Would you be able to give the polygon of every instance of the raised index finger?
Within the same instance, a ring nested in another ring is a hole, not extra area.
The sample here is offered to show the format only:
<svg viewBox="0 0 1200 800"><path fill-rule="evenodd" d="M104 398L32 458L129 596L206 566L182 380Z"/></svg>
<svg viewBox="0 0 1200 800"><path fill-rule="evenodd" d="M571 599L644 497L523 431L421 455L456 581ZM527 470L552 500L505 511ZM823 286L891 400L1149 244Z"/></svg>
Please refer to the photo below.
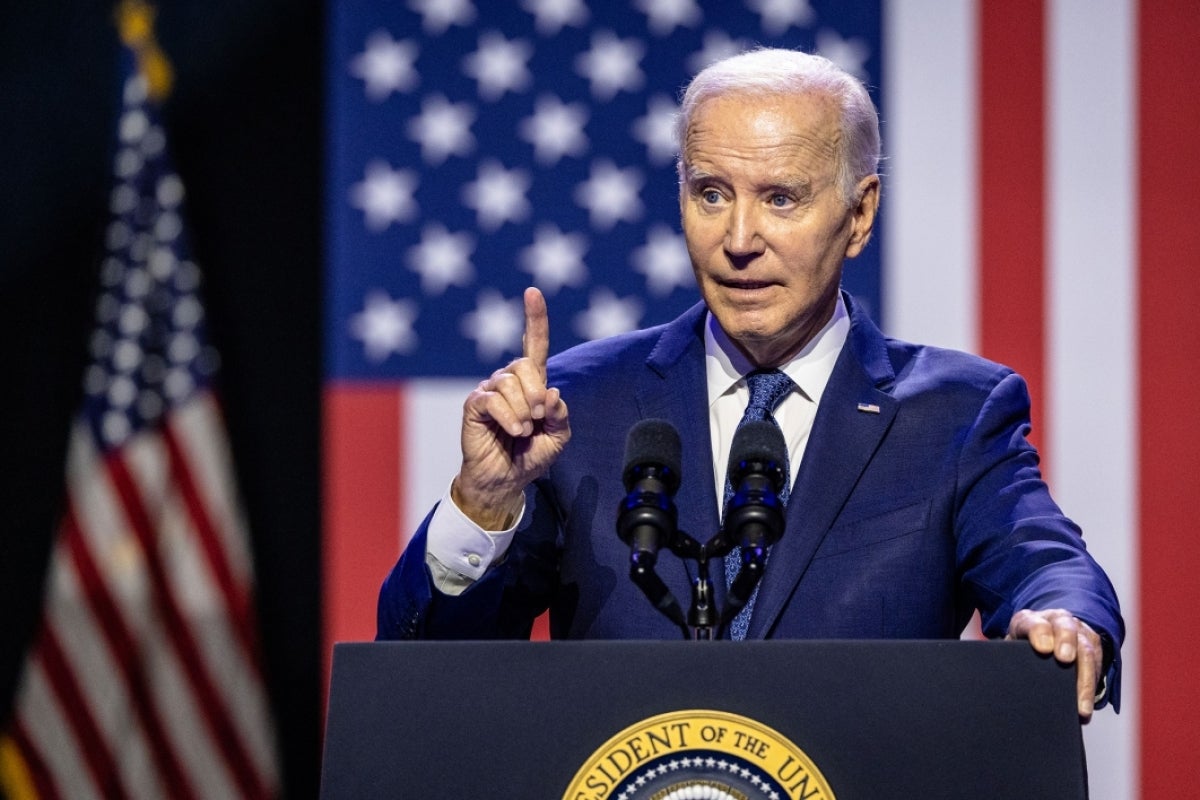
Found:
<svg viewBox="0 0 1200 800"><path fill-rule="evenodd" d="M529 287L524 292L525 330L523 336L523 356L534 362L544 379L549 349L549 331L548 312L545 298L537 287Z"/></svg>

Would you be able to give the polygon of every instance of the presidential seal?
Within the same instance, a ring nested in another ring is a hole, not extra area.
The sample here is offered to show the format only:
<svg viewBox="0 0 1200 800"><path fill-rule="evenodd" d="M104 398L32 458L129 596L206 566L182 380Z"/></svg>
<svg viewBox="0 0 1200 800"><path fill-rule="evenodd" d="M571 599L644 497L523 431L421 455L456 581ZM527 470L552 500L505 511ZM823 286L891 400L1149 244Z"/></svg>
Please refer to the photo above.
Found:
<svg viewBox="0 0 1200 800"><path fill-rule="evenodd" d="M778 732L752 719L726 712L711 710L689 710L664 713L639 722L612 737L580 768L564 794L562 800L836 800L819 769L805 753Z"/></svg>

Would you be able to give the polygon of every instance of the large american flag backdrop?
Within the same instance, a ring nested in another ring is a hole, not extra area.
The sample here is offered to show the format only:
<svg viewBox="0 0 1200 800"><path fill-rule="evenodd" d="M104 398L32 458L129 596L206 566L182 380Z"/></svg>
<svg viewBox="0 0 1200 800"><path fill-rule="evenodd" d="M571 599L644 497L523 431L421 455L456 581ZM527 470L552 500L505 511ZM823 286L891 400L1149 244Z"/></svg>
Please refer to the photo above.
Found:
<svg viewBox="0 0 1200 800"><path fill-rule="evenodd" d="M978 352L1020 369L1033 390L1035 435L1052 488L1116 583L1128 619L1123 712L1102 712L1085 730L1093 798L1185 797L1200 735L1180 712L1200 650L1185 610L1200 588L1200 545L1190 530L1200 486L1200 427L1188 404L1200 389L1200 335L1187 312L1200 298L1190 267L1200 262L1200 89L1200 6L1189 0L1077 0L820 2L816 0L681 0L473 2L466 0L331 3L328 88L325 641L372 639L377 587L405 541L457 469L460 404L475 383L520 351L522 288L537 284L549 297L552 349L667 320L696 299L679 231L670 119L681 85L708 60L756 44L818 50L864 78L882 112L885 155L882 227L869 253L847 266L846 285L893 335Z"/></svg>

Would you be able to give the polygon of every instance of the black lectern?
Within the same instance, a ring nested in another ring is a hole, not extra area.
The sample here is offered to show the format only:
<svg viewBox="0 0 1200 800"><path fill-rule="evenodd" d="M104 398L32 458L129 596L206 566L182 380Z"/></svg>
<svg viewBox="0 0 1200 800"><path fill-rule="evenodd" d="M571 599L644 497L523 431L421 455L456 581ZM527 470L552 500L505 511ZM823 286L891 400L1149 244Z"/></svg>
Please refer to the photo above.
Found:
<svg viewBox="0 0 1200 800"><path fill-rule="evenodd" d="M1085 798L1086 786L1082 739L1074 702L1074 672L1016 642L813 641L615 642L411 642L339 644L335 648L321 787L321 798L512 798L516 800L635 800L678 797L802 798L806 800L904 798Z"/></svg>

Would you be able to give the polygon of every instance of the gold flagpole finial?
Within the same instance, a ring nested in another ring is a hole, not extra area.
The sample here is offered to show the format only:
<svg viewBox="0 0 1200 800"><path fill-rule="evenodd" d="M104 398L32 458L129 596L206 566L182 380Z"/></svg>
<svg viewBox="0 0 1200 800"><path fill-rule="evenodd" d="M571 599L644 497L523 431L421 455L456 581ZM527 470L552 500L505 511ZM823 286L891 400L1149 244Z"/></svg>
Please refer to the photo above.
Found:
<svg viewBox="0 0 1200 800"><path fill-rule="evenodd" d="M159 103L170 94L173 80L173 71L169 61L154 37L154 24L156 9L145 0L121 0L116 9L117 25L121 41L135 53L139 71L146 80L148 93L151 99Z"/></svg>

